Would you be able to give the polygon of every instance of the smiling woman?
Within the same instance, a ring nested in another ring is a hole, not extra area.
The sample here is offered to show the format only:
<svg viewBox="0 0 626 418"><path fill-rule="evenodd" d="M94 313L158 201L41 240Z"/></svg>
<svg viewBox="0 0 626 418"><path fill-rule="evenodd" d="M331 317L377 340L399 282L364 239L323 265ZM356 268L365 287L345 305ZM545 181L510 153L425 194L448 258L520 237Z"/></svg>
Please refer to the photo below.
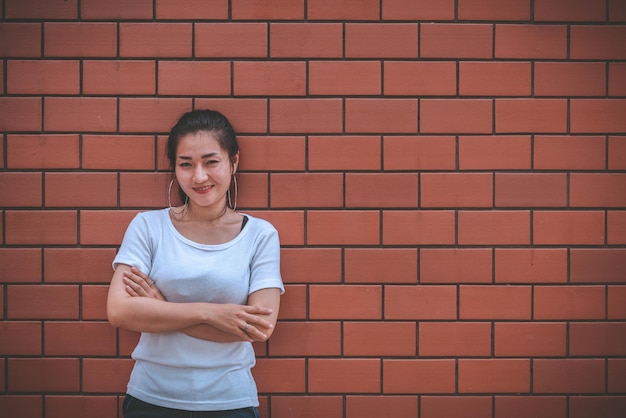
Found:
<svg viewBox="0 0 626 418"><path fill-rule="evenodd" d="M216 417L256 417L258 404L257 389L251 373L256 357L250 342L267 340L271 336L277 319L280 296L284 291L279 268L280 246L276 229L266 221L236 212L231 193L239 160L239 149L233 129L225 116L212 110L196 110L183 115L171 131L166 148L183 205L138 214L129 226L113 265L115 270L109 291L107 307L109 321L115 326L141 332L139 343L133 353L135 364L130 380L124 405L124 417L174 417L185 411L212 411Z"/></svg>

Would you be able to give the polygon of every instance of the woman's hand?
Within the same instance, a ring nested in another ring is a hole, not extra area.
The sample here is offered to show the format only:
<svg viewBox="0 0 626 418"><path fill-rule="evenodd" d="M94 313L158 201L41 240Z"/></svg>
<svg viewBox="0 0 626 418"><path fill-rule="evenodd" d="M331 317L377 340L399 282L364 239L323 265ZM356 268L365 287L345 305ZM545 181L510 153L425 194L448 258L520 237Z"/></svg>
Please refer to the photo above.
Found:
<svg viewBox="0 0 626 418"><path fill-rule="evenodd" d="M154 281L153 281L144 273L135 267L133 267L128 271L124 271L122 282L124 283L126 292L131 296L135 297L137 296L148 297L159 300L164 301L166 300L159 290L156 286Z"/></svg>

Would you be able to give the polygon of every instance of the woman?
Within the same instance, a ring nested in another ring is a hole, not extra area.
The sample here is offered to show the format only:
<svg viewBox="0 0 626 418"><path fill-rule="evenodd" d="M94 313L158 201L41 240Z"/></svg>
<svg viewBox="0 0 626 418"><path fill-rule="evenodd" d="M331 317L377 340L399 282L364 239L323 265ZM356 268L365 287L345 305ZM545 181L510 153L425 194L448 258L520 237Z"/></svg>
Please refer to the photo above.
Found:
<svg viewBox="0 0 626 418"><path fill-rule="evenodd" d="M131 221L113 265L114 271L107 302L108 319L113 326L141 332L140 340L132 355L135 361L123 407L125 418L152 417L258 417L258 397L251 370L256 361L251 342L267 340L271 335L277 320L280 296L284 291L279 269L279 242L276 230L266 221L235 212L236 188L235 175L239 160L239 150L234 131L226 118L217 111L197 110L184 114L170 132L166 152L174 171L170 192L175 178L183 202L180 206L140 213Z"/></svg>

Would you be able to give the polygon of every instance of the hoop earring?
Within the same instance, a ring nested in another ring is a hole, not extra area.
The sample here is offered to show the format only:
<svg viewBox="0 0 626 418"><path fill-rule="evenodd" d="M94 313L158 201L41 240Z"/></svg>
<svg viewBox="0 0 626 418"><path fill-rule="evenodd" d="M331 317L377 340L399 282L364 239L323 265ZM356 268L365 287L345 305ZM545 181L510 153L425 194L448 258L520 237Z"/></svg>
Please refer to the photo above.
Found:
<svg viewBox="0 0 626 418"><path fill-rule="evenodd" d="M232 177L233 190L234 194L234 205L231 196L233 193L231 193L230 187L227 192L228 206L234 211L235 211L237 206L238 188L237 182L235 174L233 174Z"/></svg>
<svg viewBox="0 0 626 418"><path fill-rule="evenodd" d="M168 204L170 211L176 215L182 215L187 210L189 198L187 195L182 209L178 212L174 211L174 207L172 206L171 197L171 191L175 178L172 178L169 184L168 189Z"/></svg>

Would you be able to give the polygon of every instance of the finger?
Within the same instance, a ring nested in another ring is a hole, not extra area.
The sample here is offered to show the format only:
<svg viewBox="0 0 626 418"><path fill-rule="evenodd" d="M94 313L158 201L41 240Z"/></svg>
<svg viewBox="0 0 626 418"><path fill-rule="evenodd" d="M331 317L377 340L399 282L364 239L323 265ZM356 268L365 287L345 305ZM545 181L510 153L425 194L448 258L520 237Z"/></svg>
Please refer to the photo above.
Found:
<svg viewBox="0 0 626 418"><path fill-rule="evenodd" d="M144 296L145 291L142 287L141 285L140 285L130 278L124 276L123 281L127 287L131 288L135 294L135 295L140 296Z"/></svg>

